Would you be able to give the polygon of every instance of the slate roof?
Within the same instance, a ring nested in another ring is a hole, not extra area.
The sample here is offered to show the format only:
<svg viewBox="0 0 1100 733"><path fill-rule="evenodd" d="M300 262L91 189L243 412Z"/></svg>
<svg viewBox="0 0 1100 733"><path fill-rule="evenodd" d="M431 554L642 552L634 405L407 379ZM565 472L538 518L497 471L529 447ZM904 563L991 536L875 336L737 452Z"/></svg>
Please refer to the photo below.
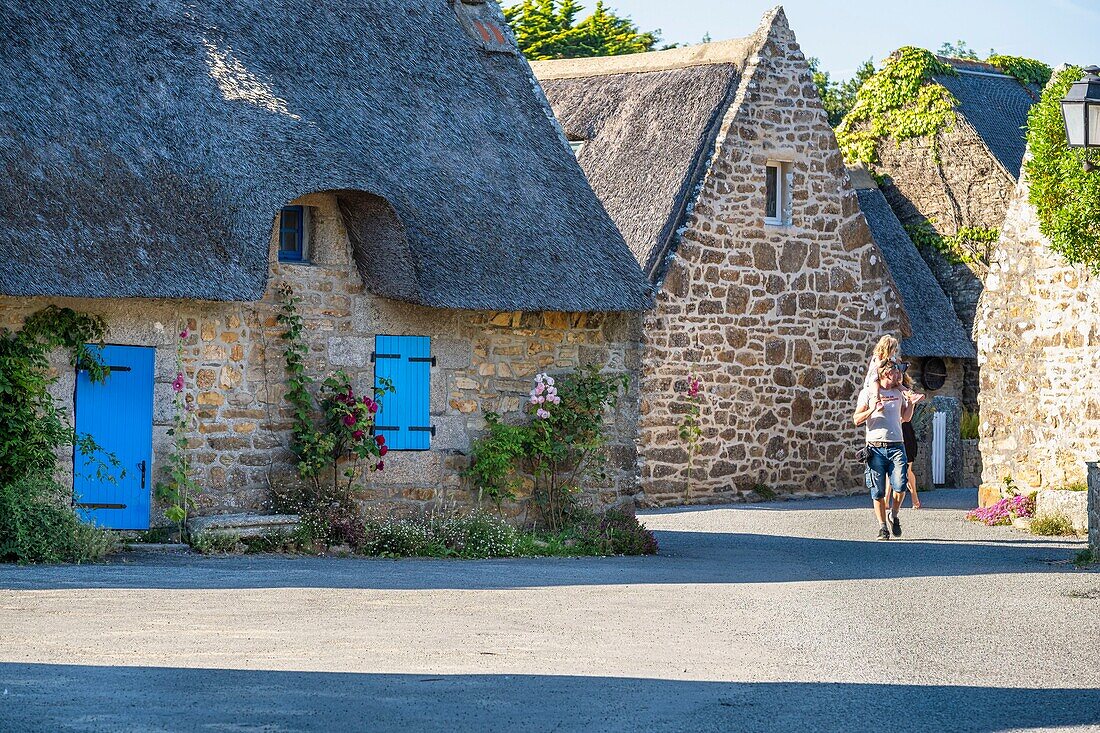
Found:
<svg viewBox="0 0 1100 733"><path fill-rule="evenodd" d="M7 4L0 58L6 77L0 88L0 233L1 294L256 300L267 286L270 232L279 208L307 192L336 191L367 288L378 294L431 306L507 310L638 310L651 303L650 286L562 139L526 63L514 49L495 4L374 0L368 4L307 0L241 0L231 3L180 3L173 0L100 0L92 4L59 0L49 3ZM380 231L390 238L382 258L362 251ZM455 12L497 22L493 36L470 17L461 25ZM395 223L380 227L370 213L389 207Z"/></svg>
<svg viewBox="0 0 1100 733"><path fill-rule="evenodd" d="M593 188L621 230L632 252L652 281L659 280L662 263L689 206L713 150L721 122L736 95L746 63L761 42L759 30L751 37L621 57L534 62L533 68L568 138L584 141L577 156ZM763 29L783 13L777 10L765 17Z"/></svg>
<svg viewBox="0 0 1100 733"><path fill-rule="evenodd" d="M976 349L948 298L880 190L864 172L857 169L852 176L861 208L875 242L885 259L888 268L898 288L911 328L911 335L901 341L902 353L916 357L933 356L963 358L976 358Z"/></svg>
<svg viewBox="0 0 1100 733"><path fill-rule="evenodd" d="M959 72L957 76L945 75L936 76L936 80L950 91L958 101L957 111L975 130L994 156L1014 178L1019 178L1026 142L1026 127L1028 110L1039 98L1041 91L1038 87L1026 86L987 63L942 57L937 57L942 62L950 64Z"/></svg>

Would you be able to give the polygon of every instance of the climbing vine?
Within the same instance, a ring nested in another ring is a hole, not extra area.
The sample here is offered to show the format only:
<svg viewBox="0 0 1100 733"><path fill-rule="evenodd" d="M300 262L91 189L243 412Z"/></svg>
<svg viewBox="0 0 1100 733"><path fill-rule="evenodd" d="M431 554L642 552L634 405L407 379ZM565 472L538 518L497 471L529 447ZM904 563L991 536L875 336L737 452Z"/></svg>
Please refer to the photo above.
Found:
<svg viewBox="0 0 1100 733"><path fill-rule="evenodd" d="M993 247L999 236L999 230L995 228L962 227L953 235L943 236L937 232L930 221L922 221L918 223L905 225L905 229L914 243L920 248L938 251L952 263L975 264L988 265Z"/></svg>
<svg viewBox="0 0 1100 733"><path fill-rule="evenodd" d="M1082 68L1068 67L1057 74L1044 91L1040 101L1031 108L1028 119L1028 146L1031 156L1025 163L1029 189L1029 201L1036 207L1040 230L1050 241L1051 249L1071 264L1083 264L1100 273L1100 171L1086 172L1082 166L1087 160L1100 165L1100 158L1095 151L1068 147L1059 101L1082 75Z"/></svg>
<svg viewBox="0 0 1100 733"><path fill-rule="evenodd" d="M102 343L108 327L102 318L54 306L50 306L27 317L20 331L0 330L0 432L0 486L12 484L25 478L51 477L54 473L58 449L73 445L95 469L97 475L106 478L118 462L113 456L98 457L99 449L90 436L77 434L66 417L56 406L48 388L57 380L50 372L49 356L56 347L70 350L70 364L87 370L92 381L101 382L107 378L109 370L89 343Z"/></svg>
<svg viewBox="0 0 1100 733"><path fill-rule="evenodd" d="M940 61L928 50L904 46L887 59L882 70L867 79L857 94L855 104L836 130L837 140L847 160L872 165L878 161L877 145L888 138L898 142L915 138L929 138L934 161L939 162L938 136L952 127L957 100L945 87L933 80L936 75L957 75L951 66Z"/></svg>
<svg viewBox="0 0 1100 733"><path fill-rule="evenodd" d="M1022 84L1043 87L1048 83L1052 73L1051 67L1046 64L1036 60L1027 58L1007 55L993 54L988 57L986 62L992 65L1005 74L1013 77Z"/></svg>

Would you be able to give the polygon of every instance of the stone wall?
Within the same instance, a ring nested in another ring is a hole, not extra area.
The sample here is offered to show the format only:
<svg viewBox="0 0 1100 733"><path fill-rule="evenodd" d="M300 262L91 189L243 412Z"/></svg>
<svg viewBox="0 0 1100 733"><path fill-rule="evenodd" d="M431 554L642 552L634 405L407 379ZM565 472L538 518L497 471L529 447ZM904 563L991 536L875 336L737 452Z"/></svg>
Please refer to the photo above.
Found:
<svg viewBox="0 0 1100 733"><path fill-rule="evenodd" d="M962 472L961 487L978 487L982 481L982 458L980 450L980 444L978 439L968 439L962 441Z"/></svg>
<svg viewBox="0 0 1100 733"><path fill-rule="evenodd" d="M1046 239L1039 233L1035 212L1027 201L1026 181L1022 181L1008 213L978 310L977 341L982 376L980 437L983 460L983 502L996 500L1003 478L1009 475L1022 490L1055 487L1086 480L1086 463L1100 457L1100 390L1096 386L1095 366L1100 362L1100 280L1083 268L1068 266L1049 250Z"/></svg>
<svg viewBox="0 0 1100 733"><path fill-rule="evenodd" d="M899 333L902 316L896 292L859 209L832 132L823 113L804 58L786 24L776 24L764 49L749 63L738 96L722 122L717 148L669 268L656 308L646 317L642 386L642 475L646 501L653 505L736 500L755 497L754 486L789 495L852 492L862 485L859 465L851 458L863 438L850 419L872 346L883 333ZM794 178L790 226L764 225L764 169L768 158L788 161ZM686 451L676 435L685 408L684 391L690 374L702 376L706 397L702 415L704 435L688 486Z"/></svg>
<svg viewBox="0 0 1100 733"><path fill-rule="evenodd" d="M280 306L279 287L286 282L300 298L308 345L307 370L317 379L338 368L347 372L360 391L374 382L372 355L375 334L430 335L437 364L431 375L430 413L437 430L430 451L391 451L385 467L360 494L364 501L389 505L470 504L476 497L459 477L472 439L484 428L484 411L501 412L507 419L519 417L534 375L541 371L556 373L589 363L633 375L629 393L611 420L611 479L591 498L606 506L631 501L637 491L637 428L640 315L632 314L480 312L424 308L368 295L352 262L347 236L332 195L314 194L294 201L311 208L310 264L277 263L277 241L272 238L272 275L266 295L257 304L174 301L0 298L0 326L18 327L25 316L51 303L105 316L110 327L108 343L155 346L154 477L169 450L177 335L182 324L191 331L182 356L189 400L199 421L190 438L191 457L201 487L200 514L270 509L271 484L295 480L289 447L289 411L285 399L284 348L276 318ZM63 354L57 354L55 397L71 412L75 377Z"/></svg>

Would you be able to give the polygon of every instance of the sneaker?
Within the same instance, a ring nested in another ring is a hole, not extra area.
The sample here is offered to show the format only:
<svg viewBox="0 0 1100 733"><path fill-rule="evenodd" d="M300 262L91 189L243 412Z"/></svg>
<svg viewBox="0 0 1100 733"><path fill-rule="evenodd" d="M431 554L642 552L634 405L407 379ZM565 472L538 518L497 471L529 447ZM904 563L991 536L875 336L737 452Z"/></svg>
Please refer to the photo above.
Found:
<svg viewBox="0 0 1100 733"><path fill-rule="evenodd" d="M887 529L885 525L883 525L880 530L878 534L878 540L890 540L890 533Z"/></svg>
<svg viewBox="0 0 1100 733"><path fill-rule="evenodd" d="M900 537L902 534L902 530L899 518L897 515L893 515L891 519L891 530L894 537Z"/></svg>

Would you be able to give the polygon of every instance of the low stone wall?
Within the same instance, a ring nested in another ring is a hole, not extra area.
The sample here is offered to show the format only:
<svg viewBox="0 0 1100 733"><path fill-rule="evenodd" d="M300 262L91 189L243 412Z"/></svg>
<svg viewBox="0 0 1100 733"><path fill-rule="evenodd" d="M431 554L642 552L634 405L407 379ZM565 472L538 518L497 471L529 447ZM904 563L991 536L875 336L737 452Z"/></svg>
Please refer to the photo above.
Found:
<svg viewBox="0 0 1100 733"><path fill-rule="evenodd" d="M1088 531L1088 497L1086 491L1052 490L1042 490L1036 494L1036 516L1051 515L1064 515L1072 522L1074 530L1082 535Z"/></svg>
<svg viewBox="0 0 1100 733"><path fill-rule="evenodd" d="M982 458L978 439L961 440L961 447L962 457L961 486L969 488L980 486L982 478Z"/></svg>

